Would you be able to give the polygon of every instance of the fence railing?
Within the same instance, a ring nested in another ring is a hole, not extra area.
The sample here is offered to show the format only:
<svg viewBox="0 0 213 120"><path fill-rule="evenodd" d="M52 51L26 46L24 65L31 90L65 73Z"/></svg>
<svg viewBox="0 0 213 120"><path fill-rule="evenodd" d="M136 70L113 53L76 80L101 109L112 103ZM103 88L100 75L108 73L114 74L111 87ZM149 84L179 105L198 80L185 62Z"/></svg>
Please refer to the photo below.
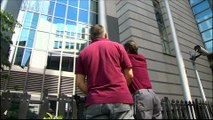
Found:
<svg viewBox="0 0 213 120"><path fill-rule="evenodd" d="M58 115L63 116L64 119L84 119L84 105L85 99L79 96L75 95L72 97L67 97L67 96L63 94L59 95L59 98L53 97L49 95L48 96L48 91L43 91L43 95L41 100L31 100L31 95L30 95L26 93L12 93L9 91L5 92L3 92L1 96L1 119L15 118L16 119L41 119L45 117L47 112L51 113L50 108L50 101L58 101L59 105L58 110ZM213 103L208 102L198 101L196 98L195 100L191 102L175 100L170 100L166 97L161 100L162 109L162 113L163 119L213 119ZM32 113L29 109L29 104L39 104L40 106L39 112L38 114ZM71 106L71 110L66 111L66 104L72 105Z"/></svg>
<svg viewBox="0 0 213 120"><path fill-rule="evenodd" d="M213 104L209 102L198 101L196 98L193 102L187 101L189 102L185 101L181 100L182 101L176 100L170 100L166 97L161 100L162 110L162 115L164 119L213 119Z"/></svg>

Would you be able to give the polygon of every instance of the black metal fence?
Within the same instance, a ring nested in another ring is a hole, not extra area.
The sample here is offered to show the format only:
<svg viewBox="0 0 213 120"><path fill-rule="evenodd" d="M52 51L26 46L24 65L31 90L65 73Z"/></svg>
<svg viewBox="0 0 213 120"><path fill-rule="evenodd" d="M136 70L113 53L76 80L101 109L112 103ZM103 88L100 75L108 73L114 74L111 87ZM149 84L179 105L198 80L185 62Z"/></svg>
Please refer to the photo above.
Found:
<svg viewBox="0 0 213 120"><path fill-rule="evenodd" d="M1 119L34 119L41 119L45 117L47 112L54 114L54 112L50 110L50 102L53 101L58 101L59 105L58 110L58 114L59 116L63 116L63 119L84 119L84 104L85 98L76 95L72 97L68 97L65 95L61 94L58 98L48 95L48 91L43 91L43 95L41 100L31 100L31 95L30 95L26 93L12 93L9 91L5 92L3 92L1 96ZM166 97L161 100L162 110L163 119L213 119L213 104L208 102L199 101L195 99L196 100L191 102L175 100L170 100ZM36 114L29 110L29 104L38 104L40 105L39 114ZM71 105L71 110L66 111L65 107L65 104L68 104L67 103Z"/></svg>
<svg viewBox="0 0 213 120"><path fill-rule="evenodd" d="M164 119L213 119L213 104L209 102L198 101L196 98L193 102L187 101L189 102L185 101L181 100L182 101L176 100L170 100L166 97L161 100L162 110L162 114Z"/></svg>

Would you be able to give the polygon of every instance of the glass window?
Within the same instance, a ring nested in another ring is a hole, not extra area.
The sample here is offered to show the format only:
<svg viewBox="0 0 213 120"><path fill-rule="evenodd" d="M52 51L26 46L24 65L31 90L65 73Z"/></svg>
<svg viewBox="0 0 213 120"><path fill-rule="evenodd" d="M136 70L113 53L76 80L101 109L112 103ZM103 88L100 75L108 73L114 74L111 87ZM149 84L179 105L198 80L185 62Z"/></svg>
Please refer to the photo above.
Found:
<svg viewBox="0 0 213 120"><path fill-rule="evenodd" d="M196 15L195 17L198 23L203 21L211 17L212 17L212 10L210 9L206 10L205 11L201 13Z"/></svg>
<svg viewBox="0 0 213 120"><path fill-rule="evenodd" d="M98 23L98 15L94 13L90 12L90 24L94 25Z"/></svg>
<svg viewBox="0 0 213 120"><path fill-rule="evenodd" d="M79 21L87 23L88 21L88 11L80 10L79 11Z"/></svg>
<svg viewBox="0 0 213 120"><path fill-rule="evenodd" d="M59 48L62 48L62 41L60 41L59 44Z"/></svg>
<svg viewBox="0 0 213 120"><path fill-rule="evenodd" d="M62 48L62 41L54 41L54 49L58 49Z"/></svg>
<svg viewBox="0 0 213 120"><path fill-rule="evenodd" d="M29 49L25 49L24 53L21 64L22 67L27 66L30 60L31 54L31 50Z"/></svg>
<svg viewBox="0 0 213 120"><path fill-rule="evenodd" d="M205 45L207 50L211 53L213 52L213 40L206 42Z"/></svg>
<svg viewBox="0 0 213 120"><path fill-rule="evenodd" d="M206 0L204 1L198 5L192 8L194 13L195 14L196 14L208 8L209 6L208 1Z"/></svg>
<svg viewBox="0 0 213 120"><path fill-rule="evenodd" d="M24 27L30 27L33 15L33 13L31 12L27 12L23 26Z"/></svg>
<svg viewBox="0 0 213 120"><path fill-rule="evenodd" d="M24 48L19 48L18 46L18 48L15 60L14 64L17 65L21 66L22 59L24 51Z"/></svg>
<svg viewBox="0 0 213 120"><path fill-rule="evenodd" d="M18 50L16 56L15 63L13 64L21 66L22 67L27 66L29 62L31 54L31 50L30 49L18 48Z"/></svg>
<svg viewBox="0 0 213 120"><path fill-rule="evenodd" d="M54 41L54 49L58 49L58 45L59 41Z"/></svg>
<svg viewBox="0 0 213 120"><path fill-rule="evenodd" d="M74 58L72 57L69 56L71 55L63 55L62 62L62 71L66 71L73 72L73 68Z"/></svg>
<svg viewBox="0 0 213 120"><path fill-rule="evenodd" d="M50 52L48 54L47 67L47 69L59 70L60 57L60 53L56 53Z"/></svg>
<svg viewBox="0 0 213 120"><path fill-rule="evenodd" d="M80 8L82 8L88 10L88 4L89 0L80 0Z"/></svg>
<svg viewBox="0 0 213 120"><path fill-rule="evenodd" d="M65 49L69 49L69 42L66 42L65 45Z"/></svg>
<svg viewBox="0 0 213 120"><path fill-rule="evenodd" d="M35 34L35 30L30 30L27 42L27 45L25 46L32 48L33 46L34 38Z"/></svg>
<svg viewBox="0 0 213 120"><path fill-rule="evenodd" d="M169 43L167 31L164 23L163 16L162 12L160 8L161 8L159 1L155 0L152 0L154 8L155 8L154 11L155 9L155 14L158 26L160 37L162 41L161 43L162 43L163 48L163 52L169 54L171 54L171 51Z"/></svg>
<svg viewBox="0 0 213 120"><path fill-rule="evenodd" d="M70 43L70 49L74 49L75 44L74 43Z"/></svg>
<svg viewBox="0 0 213 120"><path fill-rule="evenodd" d="M74 20L76 21L77 19L77 9L73 7L68 7L67 19Z"/></svg>
<svg viewBox="0 0 213 120"><path fill-rule="evenodd" d="M53 15L53 12L55 3L53 2L48 1L44 0L46 1L41 1L43 2L42 9L43 10L41 10L43 14Z"/></svg>
<svg viewBox="0 0 213 120"><path fill-rule="evenodd" d="M38 23L38 19L39 15L38 13L33 13L33 15L31 27L32 28L36 29Z"/></svg>
<svg viewBox="0 0 213 120"><path fill-rule="evenodd" d="M189 1L191 5L192 6L193 6L202 1L203 0L189 0Z"/></svg>
<svg viewBox="0 0 213 120"><path fill-rule="evenodd" d="M22 29L22 32L20 37L19 46L25 46L26 44L27 38L28 40L29 29L24 29L26 28Z"/></svg>
<svg viewBox="0 0 213 120"><path fill-rule="evenodd" d="M69 5L71 5L77 7L78 5L78 0L68 0Z"/></svg>
<svg viewBox="0 0 213 120"><path fill-rule="evenodd" d="M53 22L52 29L51 29L53 33L56 33L56 31L60 31L63 32L64 30L64 20L62 19L54 18ZM61 34L60 32L59 34L63 36L62 32Z"/></svg>
<svg viewBox="0 0 213 120"><path fill-rule="evenodd" d="M207 31L202 33L202 37L204 41L208 41L208 40L212 39L213 35L212 37L212 31L213 33L212 29Z"/></svg>
<svg viewBox="0 0 213 120"><path fill-rule="evenodd" d="M60 4L56 4L55 16L65 18L65 14L66 8L65 6Z"/></svg>
<svg viewBox="0 0 213 120"><path fill-rule="evenodd" d="M67 0L57 0L57 2L67 4Z"/></svg>
<svg viewBox="0 0 213 120"><path fill-rule="evenodd" d="M66 35L69 39L70 37L73 38L75 37L74 34L76 30L76 23L75 22L67 21L66 24L67 35ZM69 33L69 34L68 35L68 33Z"/></svg>
<svg viewBox="0 0 213 120"><path fill-rule="evenodd" d="M98 12L98 3L95 1L91 0L90 9L90 10L94 12Z"/></svg>
<svg viewBox="0 0 213 120"><path fill-rule="evenodd" d="M25 13L25 12L21 10L19 12L17 21L21 24L23 25L23 24L24 18L23 20Z"/></svg>
<svg viewBox="0 0 213 120"><path fill-rule="evenodd" d="M22 10L28 9L26 8L29 7L29 2L31 1L23 0L21 7Z"/></svg>
<svg viewBox="0 0 213 120"><path fill-rule="evenodd" d="M40 14L40 18L39 23L37 28L39 29L37 30L48 32L50 31L51 24L52 18L51 16L41 15Z"/></svg>
<svg viewBox="0 0 213 120"><path fill-rule="evenodd" d="M200 31L201 32L206 30L212 28L212 19L210 19L206 21L199 24L198 24Z"/></svg>
<svg viewBox="0 0 213 120"><path fill-rule="evenodd" d="M37 0L32 0L30 2L29 1L30 5L28 3L29 6L29 10L37 12L39 12L39 7L40 9L41 3L43 1Z"/></svg>
<svg viewBox="0 0 213 120"><path fill-rule="evenodd" d="M36 34L35 45L35 49L38 49L47 50L48 45L49 35L48 33L41 32L37 32Z"/></svg>

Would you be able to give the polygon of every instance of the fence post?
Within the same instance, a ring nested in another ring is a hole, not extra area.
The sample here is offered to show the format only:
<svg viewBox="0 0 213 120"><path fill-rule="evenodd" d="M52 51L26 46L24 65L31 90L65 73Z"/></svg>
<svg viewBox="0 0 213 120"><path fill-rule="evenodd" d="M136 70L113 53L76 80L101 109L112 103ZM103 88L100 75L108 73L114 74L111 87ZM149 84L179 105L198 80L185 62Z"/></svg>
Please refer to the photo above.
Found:
<svg viewBox="0 0 213 120"><path fill-rule="evenodd" d="M7 116L6 116L11 104L11 95L9 89L7 92L3 92L2 94L1 103L1 119L6 119Z"/></svg>
<svg viewBox="0 0 213 120"><path fill-rule="evenodd" d="M49 102L48 98L49 100L48 95L48 90L44 90L46 91L42 91L44 92L42 98L42 102L40 106L39 113L39 119L43 119L45 117L47 110L48 112L49 106Z"/></svg>
<svg viewBox="0 0 213 120"><path fill-rule="evenodd" d="M168 98L169 97L165 97L166 107L168 118L169 119L173 119L172 114L172 113L171 110L172 112L171 108L171 104Z"/></svg>
<svg viewBox="0 0 213 120"><path fill-rule="evenodd" d="M22 93L20 97L19 110L19 119L26 119L28 109L29 105L29 100L31 96L32 95L26 94L28 93L23 93L23 95Z"/></svg>
<svg viewBox="0 0 213 120"><path fill-rule="evenodd" d="M64 94L60 94L59 101L59 115L64 117L65 118L64 114L65 116L65 105L66 101L65 103L66 96Z"/></svg>
<svg viewBox="0 0 213 120"><path fill-rule="evenodd" d="M178 119L177 107L175 106L177 106L174 99L172 99L171 103L173 115L173 119Z"/></svg>
<svg viewBox="0 0 213 120"><path fill-rule="evenodd" d="M161 100L162 112L162 118L164 119L168 119L167 112L166 113L167 109L166 111L165 99L164 98Z"/></svg>
<svg viewBox="0 0 213 120"><path fill-rule="evenodd" d="M179 101L177 100L176 100L178 112L178 115L179 119L183 119L183 116L181 110L181 105Z"/></svg>
<svg viewBox="0 0 213 120"><path fill-rule="evenodd" d="M77 95L73 95L72 98L72 117L73 119L77 119L77 108L78 110L77 105L77 101L76 101L78 96Z"/></svg>

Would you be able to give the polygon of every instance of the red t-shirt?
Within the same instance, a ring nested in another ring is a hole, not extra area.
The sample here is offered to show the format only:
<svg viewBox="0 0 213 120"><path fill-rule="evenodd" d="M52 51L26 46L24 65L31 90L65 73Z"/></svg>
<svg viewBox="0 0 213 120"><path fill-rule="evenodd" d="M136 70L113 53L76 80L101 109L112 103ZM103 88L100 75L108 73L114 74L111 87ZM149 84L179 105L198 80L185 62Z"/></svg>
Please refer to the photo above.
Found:
<svg viewBox="0 0 213 120"><path fill-rule="evenodd" d="M112 103L125 103L132 104L133 102L131 94L128 88L126 80L123 73L122 72L125 68L132 67L131 62L129 59L128 55L122 45L119 44L115 42L110 41L109 39L99 38L98 38L91 44L81 51L81 52L77 60L77 64L75 73L78 74L83 74L87 76L87 82L88 92L86 102L86 106L93 104Z"/></svg>
<svg viewBox="0 0 213 120"><path fill-rule="evenodd" d="M133 74L134 78L133 76L133 80L132 82L129 86L130 92L133 93L140 89L152 89L152 87L149 77L148 73L146 60L144 56L142 55L132 54L128 54L129 57L132 64Z"/></svg>

